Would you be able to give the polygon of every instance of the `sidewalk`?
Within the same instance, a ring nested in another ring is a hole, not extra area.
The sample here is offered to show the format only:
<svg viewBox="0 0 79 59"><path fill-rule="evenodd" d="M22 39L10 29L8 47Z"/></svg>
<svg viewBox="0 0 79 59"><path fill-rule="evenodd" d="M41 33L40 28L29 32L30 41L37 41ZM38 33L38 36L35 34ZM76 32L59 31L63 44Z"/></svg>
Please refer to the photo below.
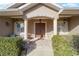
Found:
<svg viewBox="0 0 79 59"><path fill-rule="evenodd" d="M50 39L45 39L43 40L41 39L35 42L31 42L30 47L31 48L28 48L27 52L27 56L53 56L52 45L52 43Z"/></svg>

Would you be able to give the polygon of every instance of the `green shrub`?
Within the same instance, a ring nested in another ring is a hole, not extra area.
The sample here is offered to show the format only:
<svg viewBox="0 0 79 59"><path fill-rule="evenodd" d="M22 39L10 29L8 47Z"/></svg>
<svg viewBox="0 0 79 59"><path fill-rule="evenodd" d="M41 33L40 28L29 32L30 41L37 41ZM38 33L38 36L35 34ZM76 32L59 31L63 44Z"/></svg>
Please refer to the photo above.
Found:
<svg viewBox="0 0 79 59"><path fill-rule="evenodd" d="M0 56L17 56L21 54L21 49L22 39L20 38L16 38L18 37L14 38L16 37L0 37Z"/></svg>
<svg viewBox="0 0 79 59"><path fill-rule="evenodd" d="M75 50L72 46L72 42L71 42L67 39L66 39L62 36L57 35L53 37L52 40L53 44L52 42L54 54L56 56L69 56L76 55L77 54Z"/></svg>
<svg viewBox="0 0 79 59"><path fill-rule="evenodd" d="M79 35L72 35L73 40L72 38L73 44L73 48L77 51L77 55L79 55Z"/></svg>

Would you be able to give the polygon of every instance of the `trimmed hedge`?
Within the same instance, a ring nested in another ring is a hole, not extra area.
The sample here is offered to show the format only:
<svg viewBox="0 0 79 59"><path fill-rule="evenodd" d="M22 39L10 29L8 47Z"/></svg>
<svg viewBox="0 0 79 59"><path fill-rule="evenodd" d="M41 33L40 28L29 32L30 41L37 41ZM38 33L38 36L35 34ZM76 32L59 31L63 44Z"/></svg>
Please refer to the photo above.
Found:
<svg viewBox="0 0 79 59"><path fill-rule="evenodd" d="M56 56L70 56L77 55L77 53L75 49L74 49L72 45L73 45L72 40L69 41L69 39L65 39L64 36L56 35L52 38L52 42L54 42L52 44L55 57Z"/></svg>
<svg viewBox="0 0 79 59"><path fill-rule="evenodd" d="M0 37L0 56L17 56L21 55L21 50L22 52L21 48L22 44L22 39L17 37Z"/></svg>

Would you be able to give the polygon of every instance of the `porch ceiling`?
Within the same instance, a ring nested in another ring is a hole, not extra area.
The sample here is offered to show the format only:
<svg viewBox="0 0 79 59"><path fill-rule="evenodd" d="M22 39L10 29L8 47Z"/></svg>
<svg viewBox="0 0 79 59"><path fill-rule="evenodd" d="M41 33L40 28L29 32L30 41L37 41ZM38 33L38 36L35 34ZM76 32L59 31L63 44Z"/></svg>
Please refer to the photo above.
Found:
<svg viewBox="0 0 79 59"><path fill-rule="evenodd" d="M52 20L53 18L48 17L44 16L40 16L36 17L28 18L28 20L30 20L35 19L33 20L37 19L35 20L44 19L48 19Z"/></svg>

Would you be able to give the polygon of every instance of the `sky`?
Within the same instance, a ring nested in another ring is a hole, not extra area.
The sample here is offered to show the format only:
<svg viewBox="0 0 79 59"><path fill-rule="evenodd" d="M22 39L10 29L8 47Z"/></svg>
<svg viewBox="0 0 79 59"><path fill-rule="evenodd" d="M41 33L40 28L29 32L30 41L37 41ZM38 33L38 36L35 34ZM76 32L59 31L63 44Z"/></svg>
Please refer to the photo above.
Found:
<svg viewBox="0 0 79 59"><path fill-rule="evenodd" d="M58 3L65 8L79 8L79 3Z"/></svg>
<svg viewBox="0 0 79 59"><path fill-rule="evenodd" d="M12 3L7 3L5 4L0 4L0 9L6 9L10 6L14 4Z"/></svg>
<svg viewBox="0 0 79 59"><path fill-rule="evenodd" d="M76 8L79 8L79 3L59 3L59 5L63 6L65 8L74 8L72 7ZM9 3L5 4L0 4L0 9L5 9L14 4L15 3Z"/></svg>

